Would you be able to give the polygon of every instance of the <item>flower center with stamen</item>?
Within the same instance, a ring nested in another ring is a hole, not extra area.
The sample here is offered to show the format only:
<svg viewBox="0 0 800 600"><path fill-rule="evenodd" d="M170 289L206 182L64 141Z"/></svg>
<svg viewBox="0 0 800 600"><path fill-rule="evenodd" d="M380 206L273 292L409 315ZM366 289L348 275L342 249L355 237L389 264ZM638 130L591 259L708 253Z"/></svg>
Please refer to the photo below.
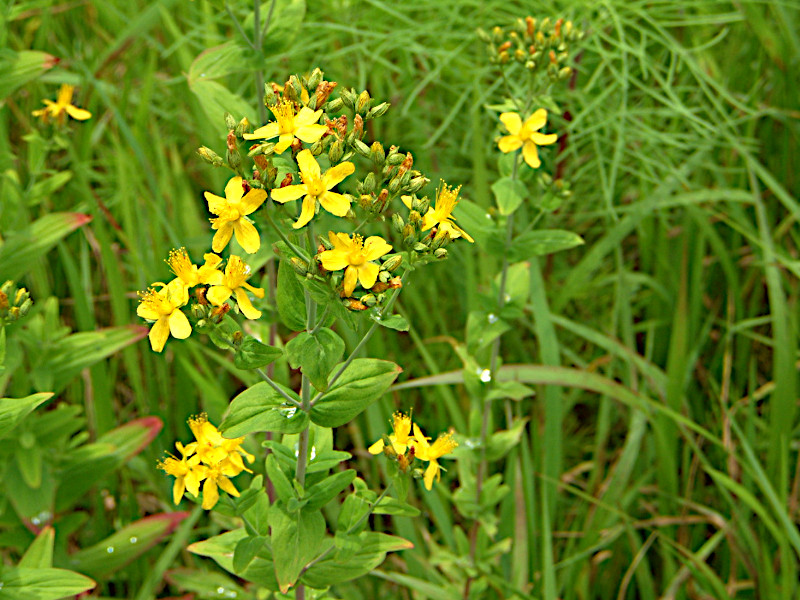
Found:
<svg viewBox="0 0 800 600"><path fill-rule="evenodd" d="M294 110L292 102L285 100L270 109L273 113L277 121L279 128L280 134L291 133L294 131Z"/></svg>
<svg viewBox="0 0 800 600"><path fill-rule="evenodd" d="M170 302L167 296L161 294L154 288L150 288L145 292L140 292L141 303L158 314L167 315L171 314L175 308Z"/></svg>
<svg viewBox="0 0 800 600"><path fill-rule="evenodd" d="M310 178L306 183L308 189L308 193L313 196L318 198L322 195L327 191L323 183L321 178Z"/></svg>
<svg viewBox="0 0 800 600"><path fill-rule="evenodd" d="M176 250L172 250L167 261L168 265L176 276L185 281L189 281L193 279L193 266L185 249L181 248Z"/></svg>
<svg viewBox="0 0 800 600"><path fill-rule="evenodd" d="M349 262L351 266L357 267L365 264L366 260L363 250L363 237L359 235L353 235L353 245L349 255Z"/></svg>
<svg viewBox="0 0 800 600"><path fill-rule="evenodd" d="M250 274L250 268L237 256L230 256L226 274L228 288L235 289L242 286Z"/></svg>

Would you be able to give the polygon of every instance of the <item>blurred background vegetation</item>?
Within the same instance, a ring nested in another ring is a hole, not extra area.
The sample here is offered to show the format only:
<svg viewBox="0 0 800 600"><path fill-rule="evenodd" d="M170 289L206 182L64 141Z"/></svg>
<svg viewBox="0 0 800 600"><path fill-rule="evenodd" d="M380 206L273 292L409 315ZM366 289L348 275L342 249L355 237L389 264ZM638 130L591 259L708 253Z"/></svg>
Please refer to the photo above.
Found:
<svg viewBox="0 0 800 600"><path fill-rule="evenodd" d="M577 376L558 378L512 410L531 419L521 443L502 463L511 492L503 501L499 537L513 542L501 565L509 586L500 596L573 600L617 598L797 598L800 569L798 429L798 179L800 8L796 2L627 0L540 2L449 0L395 2L278 0L260 67L269 82L320 67L330 79L393 103L368 138L400 146L430 178L463 185L462 195L487 209L491 205L489 185L497 175L497 114L486 107L502 102L503 90L474 32L529 15L571 18L587 32L571 84L554 99L565 112L551 121L562 140L545 165L572 184L573 196L544 225L578 231L588 243L531 265L527 314L504 338L504 364L568 366L603 378L603 389ZM58 393L41 414L63 405L61 440L18 436L2 455L23 465L41 446L44 465L56 464L53 454L86 442L111 441L118 427L143 417L158 417L164 426L150 444L115 451L116 461L92 477L56 504L57 553L66 567L76 548L89 548L143 516L172 511L169 480L154 465L176 439L188 439L187 417L205 410L217 423L230 398L253 381L203 337L170 343L164 356L152 354L135 313L136 291L165 276L168 250L183 245L197 258L210 242L203 190L221 190L227 175L197 159L197 146L224 151L224 126L197 77L207 75L244 100L240 116L258 121L251 62L238 73L196 73L199 54L238 35L222 3L206 1L106 2L34 0L2 3L0 134L0 279L17 278L37 302L27 320L9 329L8 369L0 378L1 396L17 397L44 390ZM480 308L499 263L479 247L460 244L403 292L398 307L413 326L407 335L384 330L370 340L368 354L401 363L401 382L462 369L458 353L468 312ZM384 523L416 544L347 590L347 598L460 598L449 583L463 576L447 485L429 494L412 492L425 517ZM186 528L173 549L158 545L96 575L100 596L121 597L191 593L217 598L217 567L180 550L194 535ZM355 467L377 488L383 474L364 449L383 432L392 409L410 409L432 431L467 428L470 402L462 386L426 385L395 392L337 434L337 448L353 451ZM13 564L30 542L11 483L20 477L35 495L36 475L6 467L0 521L0 555ZM57 133L30 116L64 82L77 85L75 103L94 115ZM34 49L61 59L18 80L18 52ZM64 211L91 216L58 222L60 234L42 242L35 220ZM159 431L153 420L141 422L141 442ZM197 526L207 537L219 524L204 516ZM231 1L230 11L243 18L253 7ZM286 364L277 365L277 379L294 382ZM41 258L27 246L53 250ZM68 330L89 336L66 338Z"/></svg>

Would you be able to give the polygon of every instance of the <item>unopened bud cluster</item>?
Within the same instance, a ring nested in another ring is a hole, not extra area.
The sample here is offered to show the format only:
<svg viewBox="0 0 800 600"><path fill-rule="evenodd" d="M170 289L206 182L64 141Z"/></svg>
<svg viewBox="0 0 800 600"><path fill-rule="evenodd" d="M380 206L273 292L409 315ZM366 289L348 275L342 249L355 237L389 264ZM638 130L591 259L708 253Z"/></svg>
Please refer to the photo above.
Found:
<svg viewBox="0 0 800 600"><path fill-rule="evenodd" d="M13 281L7 280L0 288L0 326L13 322L27 315L33 303L28 292L25 288L17 288Z"/></svg>
<svg viewBox="0 0 800 600"><path fill-rule="evenodd" d="M477 32L479 38L486 43L490 61L494 64L505 65L515 63L521 64L530 71L545 70L550 80L566 80L572 75L572 69L569 65L571 43L583 39L584 33L574 26L573 22L560 19L554 21L549 18L539 20L529 16L524 19L519 19L509 28L494 27L490 34L480 28Z"/></svg>

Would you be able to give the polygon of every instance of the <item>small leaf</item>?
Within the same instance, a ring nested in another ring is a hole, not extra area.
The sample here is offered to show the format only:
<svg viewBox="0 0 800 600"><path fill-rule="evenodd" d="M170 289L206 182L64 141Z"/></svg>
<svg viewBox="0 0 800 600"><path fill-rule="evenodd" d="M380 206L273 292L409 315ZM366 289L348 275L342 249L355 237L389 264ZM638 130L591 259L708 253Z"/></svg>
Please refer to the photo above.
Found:
<svg viewBox="0 0 800 600"><path fill-rule="evenodd" d="M296 406L287 402L285 398L265 382L260 382L242 392L233 399L219 429L227 438L235 438L256 432L271 431L281 433L298 433L307 427L308 415ZM300 404L301 400L297 394L287 388L283 388L286 394Z"/></svg>
<svg viewBox="0 0 800 600"><path fill-rule="evenodd" d="M7 437L21 421L36 408L54 395L48 392L42 392L22 398L0 398L0 439Z"/></svg>
<svg viewBox="0 0 800 600"><path fill-rule="evenodd" d="M319 511L302 511L291 514L279 504L275 504L270 508L271 546L277 550L273 557L276 578L281 592L285 593L294 586L302 570L318 553L325 534L325 519Z"/></svg>
<svg viewBox="0 0 800 600"><path fill-rule="evenodd" d="M50 568L36 568L10 567L0 564L0 581L3 585L2 590L3 600L57 600L68 597L73 597L94 588L97 583L83 575L69 570Z"/></svg>
<svg viewBox="0 0 800 600"><path fill-rule="evenodd" d="M280 467L274 454L269 454L265 463L267 475L272 484L279 499L284 502L288 502L291 499L295 498L295 491L289 479Z"/></svg>
<svg viewBox="0 0 800 600"><path fill-rule="evenodd" d="M517 210L528 193L526 186L521 181L507 177L503 177L495 182L491 187L495 196L500 214L505 216L510 215Z"/></svg>
<svg viewBox="0 0 800 600"><path fill-rule="evenodd" d="M244 370L254 369L263 367L271 363L284 354L281 349L264 344L252 337L247 337L237 349L234 356L234 365L238 368Z"/></svg>
<svg viewBox="0 0 800 600"><path fill-rule="evenodd" d="M279 314L284 324L293 331L300 331L306 328L305 299L303 289L293 268L289 262L281 259L278 269L276 296L276 302Z"/></svg>
<svg viewBox="0 0 800 600"><path fill-rule="evenodd" d="M311 421L324 427L338 427L349 422L385 393L402 370L398 365L389 361L362 358L364 359L354 359L332 386L313 406L311 412ZM338 373L339 366L332 373Z"/></svg>
<svg viewBox="0 0 800 600"><path fill-rule="evenodd" d="M519 443L523 431L528 421L527 417L516 421L510 429L498 431L492 434L488 441L486 452L486 456L487 460L494 461L502 458L515 446Z"/></svg>
<svg viewBox="0 0 800 600"><path fill-rule="evenodd" d="M40 569L52 567L52 562L54 545L55 533L54 529L50 526L46 526L37 536L25 552L18 565L19 567L34 568Z"/></svg>
<svg viewBox="0 0 800 600"><path fill-rule="evenodd" d="M357 474L353 468L333 474L307 489L305 498L307 501L306 510L318 510L334 498L351 484Z"/></svg>
<svg viewBox="0 0 800 600"><path fill-rule="evenodd" d="M336 333L329 329L324 327L312 334L304 331L300 333L286 344L286 354L292 368L300 368L317 390L323 391L327 389L327 381L329 373L341 358L345 348L345 343Z"/></svg>
<svg viewBox="0 0 800 600"><path fill-rule="evenodd" d="M513 240L510 250L510 258L511 262L526 260L534 256L542 256L568 249L584 244L584 240L578 235L570 231L555 229L530 231L522 234Z"/></svg>
<svg viewBox="0 0 800 600"><path fill-rule="evenodd" d="M395 330L404 332L409 330L409 324L407 320L400 315L394 314L387 317L384 317L376 313L374 313L369 316L373 321L384 327Z"/></svg>

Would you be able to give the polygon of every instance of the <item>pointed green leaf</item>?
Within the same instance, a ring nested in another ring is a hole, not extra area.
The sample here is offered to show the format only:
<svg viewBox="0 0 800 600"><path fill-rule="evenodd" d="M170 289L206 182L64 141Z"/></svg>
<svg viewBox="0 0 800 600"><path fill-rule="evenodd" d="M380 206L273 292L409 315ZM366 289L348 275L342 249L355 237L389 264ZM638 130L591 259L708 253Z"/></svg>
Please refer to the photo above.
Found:
<svg viewBox="0 0 800 600"><path fill-rule="evenodd" d="M542 256L575 247L584 244L584 240L578 235L569 231L556 229L531 231L521 234L512 241L510 252L510 258L511 262L526 260L535 256Z"/></svg>
<svg viewBox="0 0 800 600"><path fill-rule="evenodd" d="M345 348L345 344L341 337L331 330L323 327L314 333L302 332L286 344L286 354L292 368L300 368L309 379L314 387L322 391L326 390L328 376L335 365L340 361Z"/></svg>
<svg viewBox="0 0 800 600"><path fill-rule="evenodd" d="M264 344L252 337L247 337L236 350L234 357L234 365L240 369L245 370L261 368L273 362L283 355L283 351L281 349Z"/></svg>
<svg viewBox="0 0 800 600"><path fill-rule="evenodd" d="M300 331L306 328L305 300L304 291L292 266L286 259L279 262L276 293L276 302L279 314L284 324L293 331Z"/></svg>
<svg viewBox="0 0 800 600"><path fill-rule="evenodd" d="M22 398L0 398L0 439L8 436L21 421L37 407L53 396L53 393L47 392L42 392Z"/></svg>
<svg viewBox="0 0 800 600"><path fill-rule="evenodd" d="M325 534L325 520L320 512L304 510L296 513L289 513L281 504L274 504L270 510L271 540L272 547L281 550L273 556L275 568L275 573L281 592L285 593L294 586L302 570L318 553Z"/></svg>
<svg viewBox="0 0 800 600"><path fill-rule="evenodd" d="M231 403L224 419L219 428L224 435L229 438L237 438L251 433L269 431L281 433L298 433L307 427L308 417L307 413L286 401L284 397L265 382L259 382L236 396ZM293 391L283 388L286 393L300 404L301 400Z"/></svg>
<svg viewBox="0 0 800 600"><path fill-rule="evenodd" d="M51 526L46 526L37 536L30 545L21 559L18 565L20 567L41 569L52 567L55 532Z"/></svg>
<svg viewBox="0 0 800 600"><path fill-rule="evenodd" d="M527 195L528 191L524 183L516 179L509 177L503 177L495 182L491 188L495 196L500 214L505 216L510 215L517 210Z"/></svg>
<svg viewBox="0 0 800 600"><path fill-rule="evenodd" d="M10 567L0 564L0 582L2 582L2 599L7 600L59 600L63 598L72 597L92 589L96 586L95 582L84 575L63 569L47 568L38 568Z"/></svg>

